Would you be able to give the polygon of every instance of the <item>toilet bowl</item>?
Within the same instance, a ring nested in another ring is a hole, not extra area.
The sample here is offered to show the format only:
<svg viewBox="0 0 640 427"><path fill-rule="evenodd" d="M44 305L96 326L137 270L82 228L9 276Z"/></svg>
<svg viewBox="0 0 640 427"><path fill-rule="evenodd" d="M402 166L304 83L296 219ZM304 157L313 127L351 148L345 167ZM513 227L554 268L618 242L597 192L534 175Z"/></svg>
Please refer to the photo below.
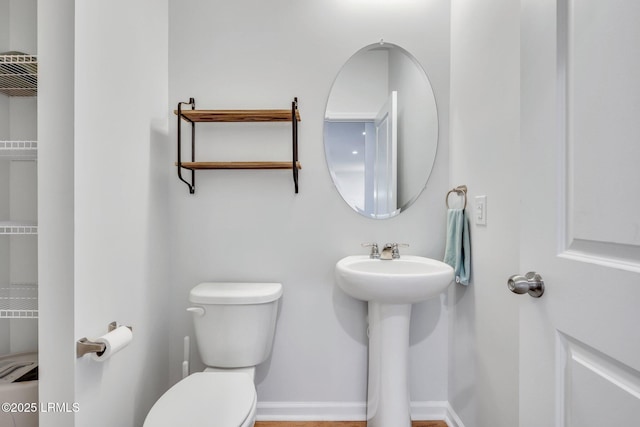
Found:
<svg viewBox="0 0 640 427"><path fill-rule="evenodd" d="M192 305L188 310L193 316L196 340L201 358L208 367L205 371L191 374L170 388L154 405L145 420L143 427L170 427L182 425L192 427L254 427L256 414L257 396L254 381L255 366L266 360L270 353L275 329L278 303L282 293L282 285L278 283L218 283L206 282L198 285L191 290L189 299Z"/></svg>
<svg viewBox="0 0 640 427"><path fill-rule="evenodd" d="M253 427L255 419L257 396L253 381L246 373L207 372L199 372L190 375L169 389L155 404L145 420L144 427L173 427L178 426L201 427Z"/></svg>

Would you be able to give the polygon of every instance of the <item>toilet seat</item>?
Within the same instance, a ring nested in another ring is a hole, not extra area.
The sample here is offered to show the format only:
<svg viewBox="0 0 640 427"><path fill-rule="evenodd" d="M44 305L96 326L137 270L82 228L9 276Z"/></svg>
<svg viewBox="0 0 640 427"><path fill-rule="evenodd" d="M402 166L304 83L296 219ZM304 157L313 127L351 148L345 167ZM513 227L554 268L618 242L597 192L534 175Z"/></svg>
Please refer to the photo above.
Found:
<svg viewBox="0 0 640 427"><path fill-rule="evenodd" d="M192 427L252 427L255 416L257 396L254 384L249 375L239 372L198 372L187 377L170 388L154 405L145 420L144 427L173 427L182 425Z"/></svg>

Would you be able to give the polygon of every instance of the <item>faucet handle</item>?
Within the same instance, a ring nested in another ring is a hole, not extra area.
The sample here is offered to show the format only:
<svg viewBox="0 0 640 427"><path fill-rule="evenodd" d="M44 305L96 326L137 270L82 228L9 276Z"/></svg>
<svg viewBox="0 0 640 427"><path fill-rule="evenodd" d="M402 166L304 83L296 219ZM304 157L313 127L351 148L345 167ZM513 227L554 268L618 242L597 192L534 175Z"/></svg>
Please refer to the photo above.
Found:
<svg viewBox="0 0 640 427"><path fill-rule="evenodd" d="M408 247L411 245L404 243L387 243L386 245L385 243L385 248L391 248L392 252L392 259L396 259L400 258L399 247Z"/></svg>
<svg viewBox="0 0 640 427"><path fill-rule="evenodd" d="M380 255L377 243L373 242L375 243L362 243L361 246L364 247L371 247L371 251L369 257L373 259L379 259Z"/></svg>

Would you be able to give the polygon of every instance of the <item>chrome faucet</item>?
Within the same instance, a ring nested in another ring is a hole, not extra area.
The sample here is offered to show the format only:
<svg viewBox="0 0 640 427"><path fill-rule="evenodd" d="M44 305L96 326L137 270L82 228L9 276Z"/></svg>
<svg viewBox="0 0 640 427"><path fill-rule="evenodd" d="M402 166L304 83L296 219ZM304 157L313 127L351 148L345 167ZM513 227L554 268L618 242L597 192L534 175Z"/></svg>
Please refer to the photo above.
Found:
<svg viewBox="0 0 640 427"><path fill-rule="evenodd" d="M400 259L399 246L408 247L408 244L390 243L386 243L383 248L382 252L380 253L377 243L362 243L361 246L364 247L371 247L371 251L368 258L374 259L389 260L396 259Z"/></svg>
<svg viewBox="0 0 640 427"><path fill-rule="evenodd" d="M379 259L385 260L400 259L399 246L405 247L410 246L407 244L387 243L384 246Z"/></svg>

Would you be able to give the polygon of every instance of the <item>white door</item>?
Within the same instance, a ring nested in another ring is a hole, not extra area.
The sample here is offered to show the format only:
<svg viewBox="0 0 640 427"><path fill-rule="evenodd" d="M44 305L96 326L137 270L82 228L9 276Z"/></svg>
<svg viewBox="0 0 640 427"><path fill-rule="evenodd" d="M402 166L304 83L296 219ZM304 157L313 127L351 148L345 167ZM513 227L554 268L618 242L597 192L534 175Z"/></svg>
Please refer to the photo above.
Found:
<svg viewBox="0 0 640 427"><path fill-rule="evenodd" d="M393 214L397 209L397 91L392 91L387 101L380 110L374 122L376 130L376 151L374 169L374 217L379 218L387 217Z"/></svg>
<svg viewBox="0 0 640 427"><path fill-rule="evenodd" d="M640 24L640 1L634 0L522 0L521 65L522 104L521 117L521 162L523 186L519 195L522 211L521 274L534 270L542 276L546 289L541 298L513 294L520 304L520 427L591 427L640 425Z"/></svg>

